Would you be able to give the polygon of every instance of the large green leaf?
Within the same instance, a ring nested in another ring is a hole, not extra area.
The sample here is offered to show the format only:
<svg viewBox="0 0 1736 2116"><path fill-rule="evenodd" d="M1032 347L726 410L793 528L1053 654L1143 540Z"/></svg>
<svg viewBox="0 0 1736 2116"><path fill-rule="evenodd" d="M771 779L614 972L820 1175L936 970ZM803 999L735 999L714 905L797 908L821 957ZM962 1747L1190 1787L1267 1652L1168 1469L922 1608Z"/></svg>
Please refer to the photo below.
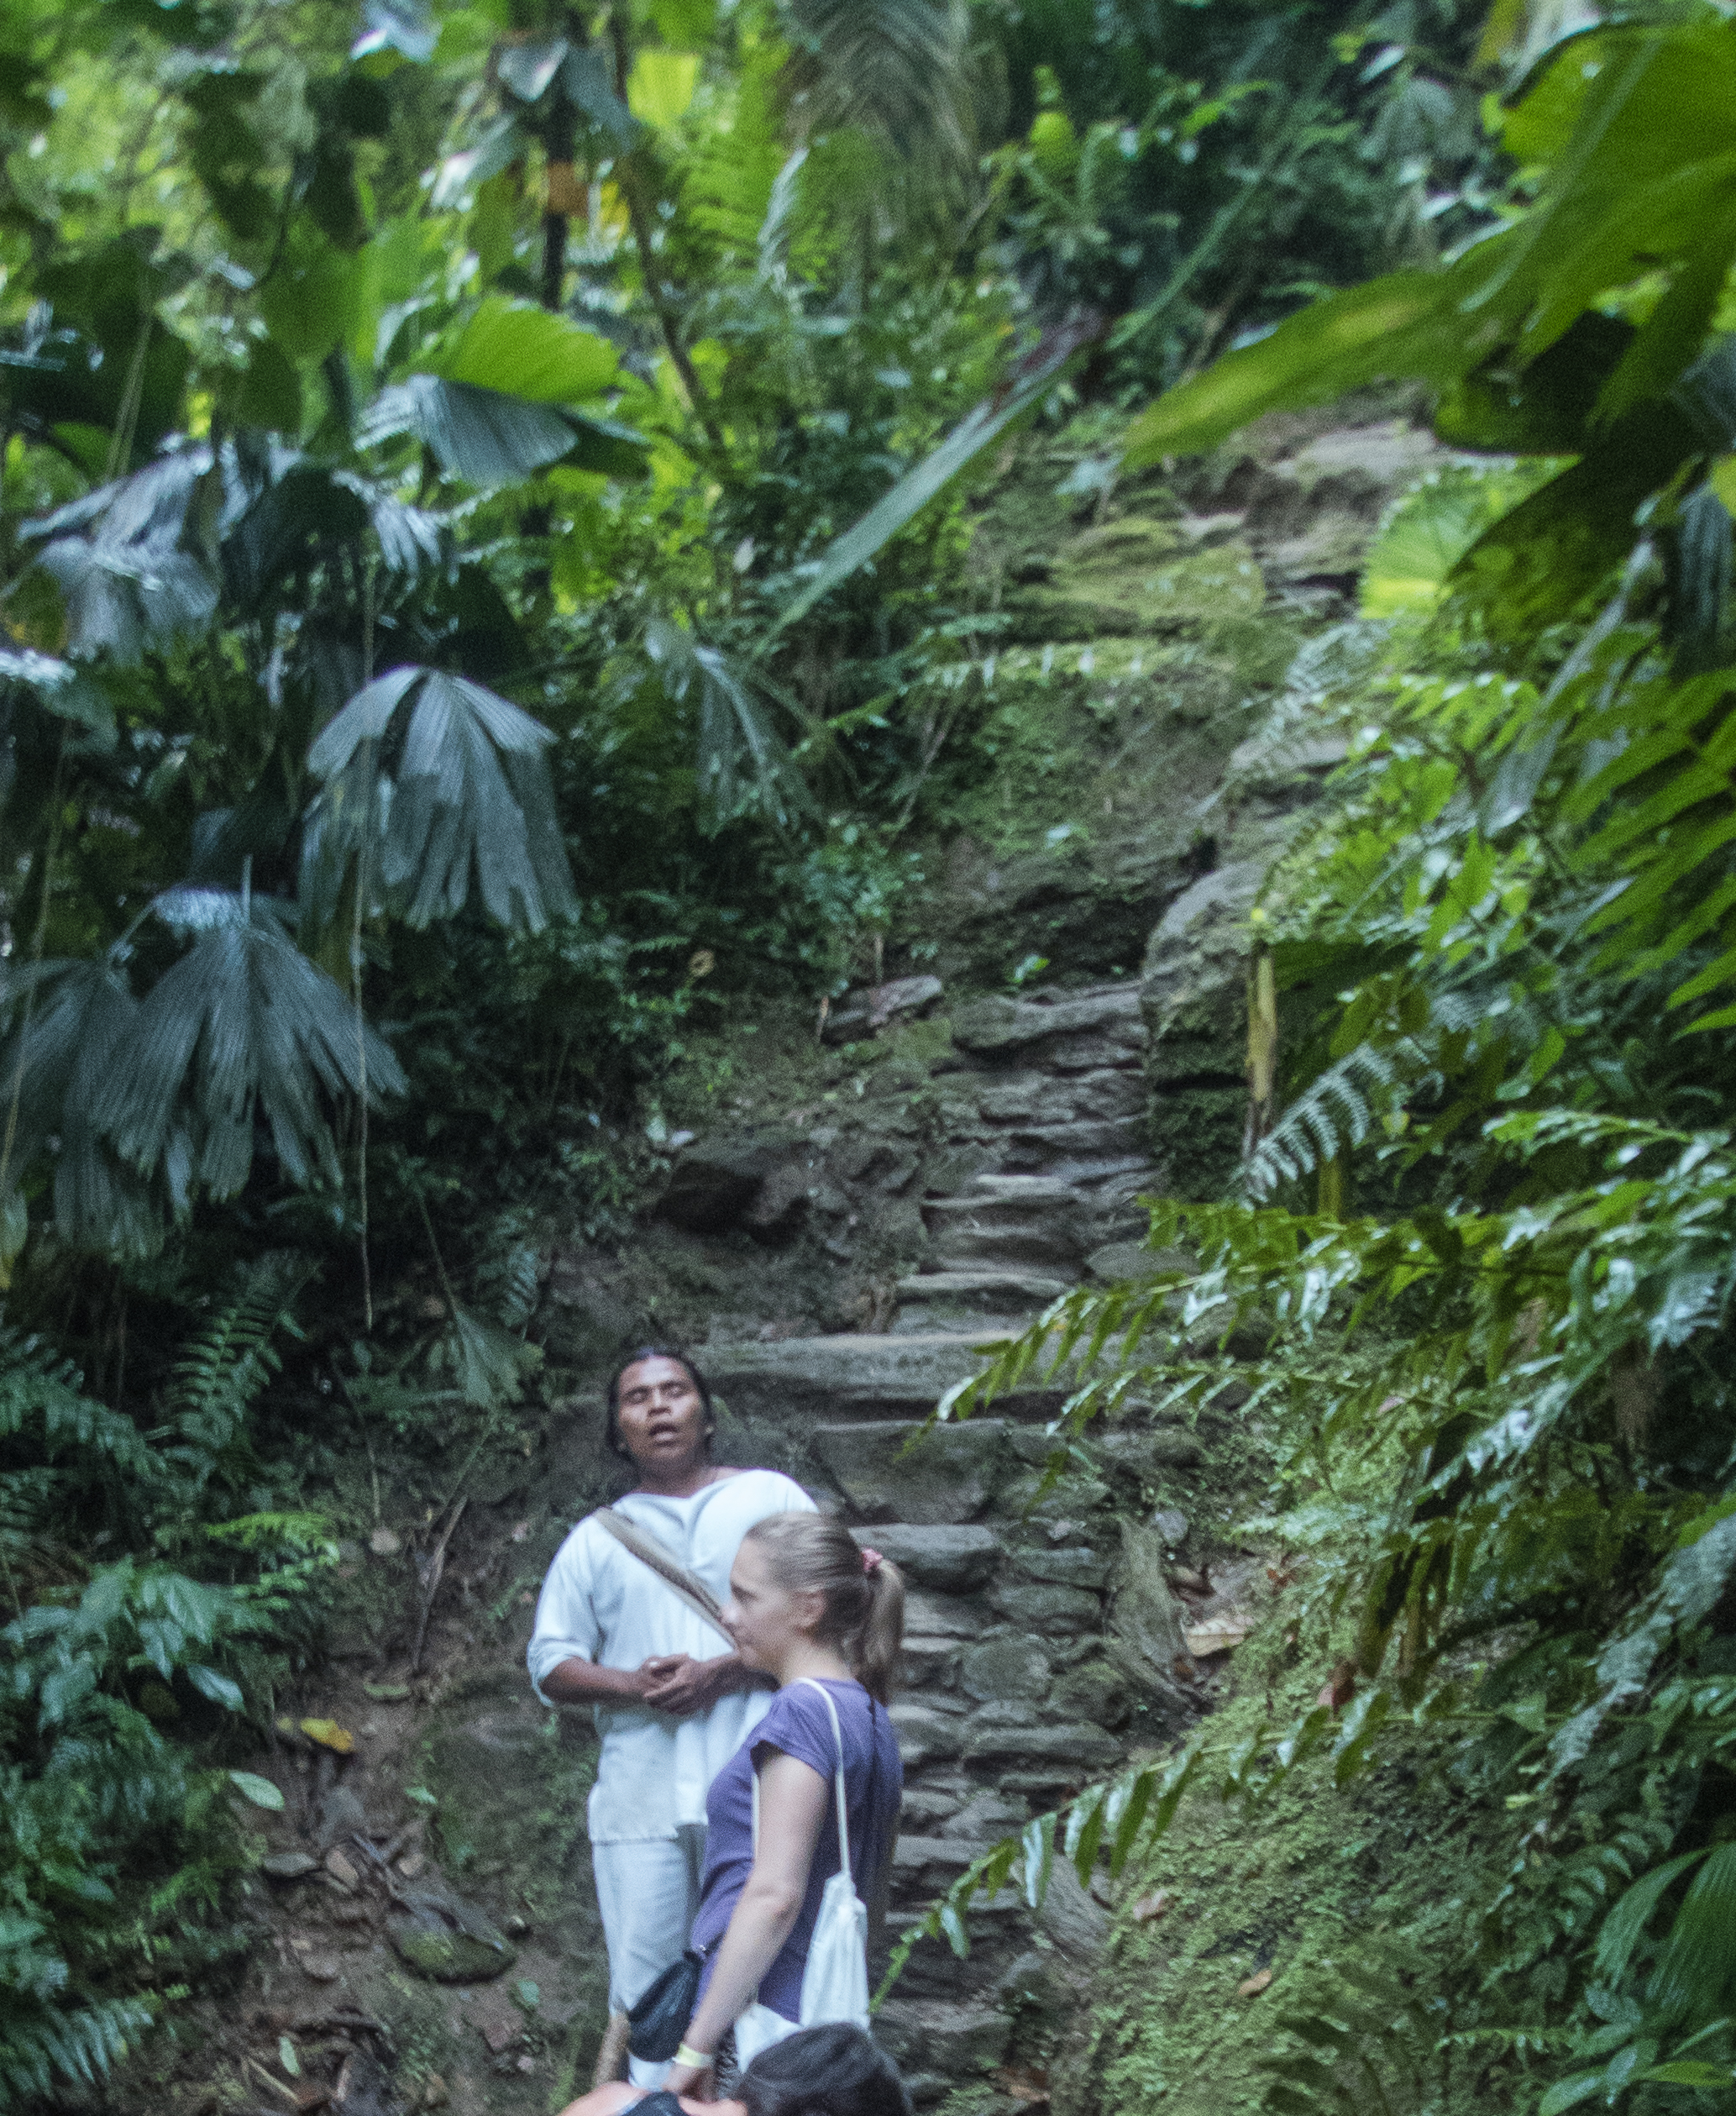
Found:
<svg viewBox="0 0 1736 2116"><path fill-rule="evenodd" d="M1689 1888L1656 1964L1648 1996L1663 2018L1675 2019L1688 2014L1705 2021L1724 2011L1736 1979L1736 1844L1723 1843L1709 1852Z"/></svg>
<svg viewBox="0 0 1736 2116"><path fill-rule="evenodd" d="M413 926L453 916L469 900L473 874L487 913L501 923L536 931L575 910L569 870L554 810L545 755L551 732L521 709L467 679L415 666L389 671L359 691L319 735L308 754L309 769L327 788L309 816L308 882L329 899L333 875L344 861L363 854L380 811L366 790L379 771L390 791L384 806L384 832L368 853L380 885Z"/></svg>
<svg viewBox="0 0 1736 2116"><path fill-rule="evenodd" d="M481 302L444 357L430 364L448 381L469 384L545 405L577 402L596 396L616 380L619 355L607 339L567 318L532 304L493 295Z"/></svg>
<svg viewBox="0 0 1736 2116"><path fill-rule="evenodd" d="M800 590L779 610L764 645L806 614L821 598L863 566L934 497L1018 418L1031 409L1103 334L1100 318L1060 326L1024 355L994 395L974 408L933 451L903 475L869 512L829 546Z"/></svg>
<svg viewBox="0 0 1736 2116"><path fill-rule="evenodd" d="M353 1000L290 941L281 906L224 891L181 889L159 900L159 915L192 944L145 995L123 1057L92 1094L88 1119L142 1174L163 1170L176 1207L183 1210L197 1186L220 1198L237 1195L251 1173L257 1124L267 1126L281 1170L295 1184L338 1180L338 1163L326 1111L334 1099L367 1092L370 1100L405 1091L404 1075L388 1045L359 1021Z"/></svg>
<svg viewBox="0 0 1736 2116"><path fill-rule="evenodd" d="M200 629L209 621L217 606L218 585L204 565L185 548L188 512L196 488L212 467L209 449L192 449L174 454L26 527L27 535L45 540L38 562L57 584L66 608L69 651L81 659L106 654L118 661L136 661L148 645Z"/></svg>
<svg viewBox="0 0 1736 2116"><path fill-rule="evenodd" d="M488 388L421 373L381 392L358 424L357 442L365 449L406 434L412 434L430 449L445 474L480 487L515 484L564 457L574 444L574 430L555 409Z"/></svg>
<svg viewBox="0 0 1736 2116"><path fill-rule="evenodd" d="M7 974L0 991L6 1033L0 1045L0 1095L17 1116L8 1183L15 1189L45 1158L51 1158L53 1210L58 1233L73 1248L134 1258L149 1255L160 1242L163 1221L159 1195L119 1158L102 1135L97 1105L136 1048L141 1009L118 966L107 960L50 961Z"/></svg>
<svg viewBox="0 0 1736 2116"><path fill-rule="evenodd" d="M1456 312L1455 297L1462 281L1452 274L1410 270L1394 273L1319 302L1289 318L1261 342L1227 354L1204 372L1166 393L1135 423L1127 437L1125 459L1130 468L1147 466L1166 455L1193 454L1213 448L1240 426L1274 408L1321 402L1377 380L1412 377L1446 382L1470 370L1498 331L1492 324L1476 328Z"/></svg>

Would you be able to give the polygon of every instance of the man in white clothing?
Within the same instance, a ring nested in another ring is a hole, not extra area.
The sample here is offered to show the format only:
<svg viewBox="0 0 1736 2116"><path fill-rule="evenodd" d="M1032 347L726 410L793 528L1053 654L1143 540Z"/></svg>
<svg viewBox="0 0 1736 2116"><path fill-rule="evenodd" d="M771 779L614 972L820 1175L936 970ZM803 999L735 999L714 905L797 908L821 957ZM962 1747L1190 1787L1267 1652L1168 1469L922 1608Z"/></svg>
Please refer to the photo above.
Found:
<svg viewBox="0 0 1736 2116"><path fill-rule="evenodd" d="M587 1812L593 1866L610 1964L611 2035L601 2074L624 2042L624 2014L684 1949L698 1903L709 1784L764 1711L769 1694L700 1609L591 1515L570 1531L544 1579L527 1657L534 1687L546 1703L593 1707L602 1747ZM758 1521L780 1512L815 1510L802 1488L779 1473L715 1467L709 1459L715 1426L709 1392L697 1369L679 1354L644 1347L619 1372L609 1389L608 1441L637 1468L638 1483L613 1510L703 1583L720 1606L729 1599L729 1573L742 1538ZM635 2084L656 2087L666 2066L634 2059L629 2073Z"/></svg>

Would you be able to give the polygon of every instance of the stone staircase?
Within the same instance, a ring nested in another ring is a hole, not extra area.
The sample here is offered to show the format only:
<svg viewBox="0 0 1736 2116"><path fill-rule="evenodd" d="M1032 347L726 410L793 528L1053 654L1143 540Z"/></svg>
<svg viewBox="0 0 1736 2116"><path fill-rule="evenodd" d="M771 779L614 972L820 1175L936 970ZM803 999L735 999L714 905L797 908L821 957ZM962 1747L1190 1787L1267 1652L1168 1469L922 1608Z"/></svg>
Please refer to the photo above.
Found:
<svg viewBox="0 0 1736 2116"><path fill-rule="evenodd" d="M954 1179L920 1196L931 1245L920 1268L900 1279L889 1331L705 1346L706 1370L745 1441L828 1499L904 1573L909 1589L903 1688L893 1708L906 1767L905 1808L894 1869L889 1933L894 1940L982 1851L1188 1716L1185 1657L1157 1532L1132 1525L1200 1456L1191 1432L1144 1417L1093 1442L1100 1470L1038 1500L1063 1387L1034 1382L972 1420L923 1430L939 1395L982 1366L983 1352L1094 1271L1123 1269L1145 1222L1133 1201L1156 1178L1146 1149L1144 1042L1137 986L1130 982L1044 998L987 999L953 1017L947 1139L930 1165ZM1021 2008L1064 2013L1084 2002L1107 1914L1064 1870L1038 1920L1010 1895L973 1913L968 1961L931 1942L920 1946L878 2023L924 2107L1005 2059Z"/></svg>
<svg viewBox="0 0 1736 2116"><path fill-rule="evenodd" d="M895 1330L924 1330L977 1310L1018 1326L1085 1275L1092 1255L1142 1231L1133 1200L1156 1179L1146 1147L1144 1037L1138 985L1129 981L1042 999L987 999L960 1009L952 1022L960 1089L972 1090L977 1121L964 1132L984 1163L956 1192L925 1195L920 1207L932 1245L920 1269L899 1280Z"/></svg>

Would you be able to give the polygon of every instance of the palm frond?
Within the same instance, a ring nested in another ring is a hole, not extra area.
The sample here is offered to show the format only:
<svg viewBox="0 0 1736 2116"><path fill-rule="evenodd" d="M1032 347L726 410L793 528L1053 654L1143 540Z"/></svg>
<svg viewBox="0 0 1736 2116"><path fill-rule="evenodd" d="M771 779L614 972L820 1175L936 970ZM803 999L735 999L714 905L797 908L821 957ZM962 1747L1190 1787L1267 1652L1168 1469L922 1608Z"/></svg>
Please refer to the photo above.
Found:
<svg viewBox="0 0 1736 2116"><path fill-rule="evenodd" d="M782 828L797 814L812 811L812 796L751 674L716 648L700 645L684 628L658 618L647 628L646 647L672 702L681 703L696 689L699 706L696 739L699 806L702 827L714 832L737 817L754 810Z"/></svg>
<svg viewBox="0 0 1736 2116"><path fill-rule="evenodd" d="M554 407L526 402L495 391L419 374L381 392L358 425L357 443L365 448L410 434L431 450L444 474L481 488L515 484L564 456L574 444L574 431Z"/></svg>
<svg viewBox="0 0 1736 2116"><path fill-rule="evenodd" d="M362 853L365 835L383 808L385 828L378 844L378 876L411 925L456 915L469 900L473 871L485 910L498 922L532 932L573 915L577 907L545 759L551 732L514 705L464 678L408 665L394 669L365 687L323 730L309 751L308 769L326 787L312 810L304 876L319 900L329 899L345 861ZM386 789L383 803L368 790L377 783ZM401 712L413 692L417 696L406 718Z"/></svg>
<svg viewBox="0 0 1736 2116"><path fill-rule="evenodd" d="M107 654L121 662L135 661L149 645L202 627L218 606L218 585L209 572L185 547L188 512L200 481L213 467L210 449L196 447L167 457L26 527L28 537L46 539L37 562L58 585L66 609L69 652L79 660Z"/></svg>
<svg viewBox="0 0 1736 2116"><path fill-rule="evenodd" d="M967 11L952 0L790 0L788 18L795 57L791 68L791 85L810 120L806 129L858 126L905 161L957 169L969 155L968 100L965 67L968 22Z"/></svg>
<svg viewBox="0 0 1736 2116"><path fill-rule="evenodd" d="M163 1213L151 1187L118 1157L92 1113L134 1047L139 1028L139 1004L113 960L54 960L7 970L0 979L0 1017L6 1027L0 1046L0 1095L18 1105L10 1179L15 1185L45 1152L54 1153L53 1200L56 1230L71 1246L135 1258L153 1253L161 1238Z"/></svg>
<svg viewBox="0 0 1736 2116"><path fill-rule="evenodd" d="M342 1095L396 1095L406 1089L403 1074L389 1047L371 1030L360 1032L350 998L292 945L281 908L263 899L184 888L158 900L165 921L194 934L192 945L146 995L123 1061L90 1088L87 1119L141 1175L164 1174L176 1210L184 1210L196 1185L221 1198L239 1193L251 1170L255 1121L265 1120L284 1173L296 1184L338 1179L338 1164L324 1105Z"/></svg>

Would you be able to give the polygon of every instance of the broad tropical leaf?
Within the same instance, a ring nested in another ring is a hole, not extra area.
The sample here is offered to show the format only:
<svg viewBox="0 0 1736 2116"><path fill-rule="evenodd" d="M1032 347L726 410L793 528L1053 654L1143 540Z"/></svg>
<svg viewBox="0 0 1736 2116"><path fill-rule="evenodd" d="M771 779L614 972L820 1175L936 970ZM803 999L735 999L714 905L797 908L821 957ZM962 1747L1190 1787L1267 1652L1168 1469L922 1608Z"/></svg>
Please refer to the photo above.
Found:
<svg viewBox="0 0 1736 2116"><path fill-rule="evenodd" d="M25 534L46 540L37 560L60 588L66 614L68 651L77 659L107 654L121 662L135 660L152 643L197 630L208 622L217 606L218 586L207 568L185 548L188 511L199 483L212 469L209 449L190 449L162 459L26 527Z"/></svg>
<svg viewBox="0 0 1736 2116"><path fill-rule="evenodd" d="M8 972L0 995L7 1029L0 1050L0 1100L8 1113L16 1105L16 1121L8 1182L14 1189L45 1154L52 1156L54 1214L58 1232L71 1247L136 1258L152 1253L161 1239L163 1219L160 1195L123 1162L103 1137L97 1111L110 1083L123 1071L139 1032L140 1007L118 965L108 960L53 961Z"/></svg>
<svg viewBox="0 0 1736 2116"><path fill-rule="evenodd" d="M469 384L542 404L569 404L595 397L616 380L619 357L613 345L595 333L532 303L493 296L480 303L436 369L447 381Z"/></svg>
<svg viewBox="0 0 1736 2116"><path fill-rule="evenodd" d="M1130 467L1146 467L1167 455L1198 453L1214 447L1240 426L1277 407L1319 403L1379 379L1414 375L1444 383L1466 373L1500 333L1493 319L1478 327L1458 313L1455 297L1470 276L1462 265L1455 275L1415 270L1397 272L1309 305L1256 344L1227 354L1201 374L1166 393L1135 423L1127 437L1126 459Z"/></svg>
<svg viewBox="0 0 1736 2116"><path fill-rule="evenodd" d="M431 375L417 375L380 392L357 426L358 445L369 448L404 435L412 435L430 449L445 474L480 487L517 483L565 455L574 444L573 429L555 409L468 383L447 381Z"/></svg>
<svg viewBox="0 0 1736 2116"><path fill-rule="evenodd" d="M359 1022L351 998L292 944L282 907L261 898L183 888L158 900L159 916L193 943L144 999L123 1058L92 1091L87 1118L142 1174L165 1174L176 1209L184 1209L197 1186L222 1198L239 1193L251 1171L256 1122L266 1124L284 1174L296 1184L338 1179L337 1156L326 1113L332 1100L366 1092L370 1100L404 1092L404 1075L388 1045Z"/></svg>
<svg viewBox="0 0 1736 2116"><path fill-rule="evenodd" d="M456 914L469 899L472 872L490 916L531 931L572 915L576 905L545 762L552 733L521 709L467 679L409 665L390 671L359 691L321 733L309 752L308 769L326 786L310 817L309 877L317 865L326 901L341 863L360 855L383 811L384 834L375 842L379 883L413 926ZM378 805L365 791L378 776L388 790Z"/></svg>

